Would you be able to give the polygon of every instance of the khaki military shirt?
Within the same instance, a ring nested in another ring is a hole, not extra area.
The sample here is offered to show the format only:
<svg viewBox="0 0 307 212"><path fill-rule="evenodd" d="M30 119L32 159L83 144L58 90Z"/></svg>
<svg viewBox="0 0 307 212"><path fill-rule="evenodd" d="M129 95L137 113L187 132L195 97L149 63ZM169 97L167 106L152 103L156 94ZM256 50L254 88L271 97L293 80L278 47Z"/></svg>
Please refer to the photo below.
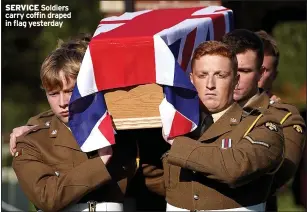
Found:
<svg viewBox="0 0 307 212"><path fill-rule="evenodd" d="M272 187L272 191L273 193L293 177L298 166L301 158L304 147L306 137L305 130L306 126L304 120L295 106L289 104L281 103L277 103L273 101L270 101L269 96L265 92L261 92L261 94L247 105L244 107L254 108L262 110L270 109L280 124L283 130L285 145L285 157L282 165L275 175Z"/></svg>
<svg viewBox="0 0 307 212"><path fill-rule="evenodd" d="M146 189L150 190L150 191L162 196L165 196L165 192L164 185L160 179L163 179L163 172L162 163L160 159L164 152L169 149L169 145L165 142L161 134L161 128L155 128L151 129L129 130L117 131L116 143L121 140L129 145L134 146L136 142L138 151L137 158L137 165L139 169L139 173L138 178L144 181ZM29 125L35 125L39 124L43 125L50 120L50 117L54 115L52 111L48 110L30 118L27 123ZM133 190L135 188L130 188Z"/></svg>
<svg viewBox="0 0 307 212"><path fill-rule="evenodd" d="M45 111L37 115L32 117L28 120L27 125L41 125L45 124L45 123L50 121L52 116L54 116L54 112L53 114L52 110L48 110L46 111Z"/></svg>
<svg viewBox="0 0 307 212"><path fill-rule="evenodd" d="M104 164L100 157L90 157L85 153L81 151L71 132L56 116L52 115L48 121L39 125L22 136L18 138L16 152L13 161L13 168L17 176L19 182L23 190L29 199L35 206L44 211L58 211L72 204L80 202L85 203L90 200L101 202L122 202L123 200L127 185L136 172L136 149L124 142L119 142L112 147L113 151L113 155L108 164Z"/></svg>
<svg viewBox="0 0 307 212"><path fill-rule="evenodd" d="M192 210L213 210L244 207L253 205L265 202L269 192L274 172L278 169L283 159L283 153L284 147L283 134L279 123L269 111L262 112L255 110L246 112L235 102L230 109L216 122L207 129L200 138L194 139L184 136L179 137L175 139L168 154L164 157L164 173L166 192L166 199L168 203L176 207Z"/></svg>

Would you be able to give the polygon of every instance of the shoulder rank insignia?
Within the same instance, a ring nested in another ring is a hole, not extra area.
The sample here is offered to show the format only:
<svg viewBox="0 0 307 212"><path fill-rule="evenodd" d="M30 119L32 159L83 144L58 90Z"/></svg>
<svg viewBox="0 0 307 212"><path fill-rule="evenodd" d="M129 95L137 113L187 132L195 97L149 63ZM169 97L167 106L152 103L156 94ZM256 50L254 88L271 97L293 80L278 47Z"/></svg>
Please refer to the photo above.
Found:
<svg viewBox="0 0 307 212"><path fill-rule="evenodd" d="M278 129L277 131L277 126L271 122L266 122L265 125L268 129L272 131L276 131L277 133Z"/></svg>
<svg viewBox="0 0 307 212"><path fill-rule="evenodd" d="M303 130L301 126L299 125L293 125L294 130L298 131L297 132L302 134L303 132Z"/></svg>
<svg viewBox="0 0 307 212"><path fill-rule="evenodd" d="M14 157L17 157L22 155L22 149L17 151L16 151L14 155Z"/></svg>

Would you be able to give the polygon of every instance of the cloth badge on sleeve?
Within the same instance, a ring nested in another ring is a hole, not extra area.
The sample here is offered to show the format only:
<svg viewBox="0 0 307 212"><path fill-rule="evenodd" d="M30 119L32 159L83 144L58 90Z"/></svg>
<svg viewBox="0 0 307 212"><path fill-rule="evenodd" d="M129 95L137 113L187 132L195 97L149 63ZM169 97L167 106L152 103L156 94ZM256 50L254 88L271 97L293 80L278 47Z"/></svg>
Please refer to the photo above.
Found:
<svg viewBox="0 0 307 212"><path fill-rule="evenodd" d="M277 127L274 123L270 122L266 122L265 125L269 130L277 132L277 130L278 132Z"/></svg>
<svg viewBox="0 0 307 212"><path fill-rule="evenodd" d="M232 144L232 140L229 138L225 138L227 139L222 139L222 149L224 149L231 148Z"/></svg>
<svg viewBox="0 0 307 212"><path fill-rule="evenodd" d="M301 126L299 125L293 125L294 130L298 131L297 132L302 134L303 132L303 130Z"/></svg>

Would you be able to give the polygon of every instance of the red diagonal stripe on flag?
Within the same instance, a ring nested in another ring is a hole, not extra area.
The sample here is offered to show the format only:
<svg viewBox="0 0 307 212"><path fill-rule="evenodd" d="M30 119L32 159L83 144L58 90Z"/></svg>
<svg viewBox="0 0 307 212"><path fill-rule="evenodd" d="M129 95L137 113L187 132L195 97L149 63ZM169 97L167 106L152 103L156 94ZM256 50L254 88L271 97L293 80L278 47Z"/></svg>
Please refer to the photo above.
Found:
<svg viewBox="0 0 307 212"><path fill-rule="evenodd" d="M197 28L196 28L188 34L186 40L183 50L182 55L182 59L181 66L184 71L188 70L187 69L188 64L192 55L193 50L194 46L195 38L196 38Z"/></svg>
<svg viewBox="0 0 307 212"><path fill-rule="evenodd" d="M219 14L202 15L196 15L191 17L196 18L202 18L207 17L212 19L214 31L214 40L220 40L225 33L226 31L225 27L226 29L225 17L223 13L217 13Z"/></svg>

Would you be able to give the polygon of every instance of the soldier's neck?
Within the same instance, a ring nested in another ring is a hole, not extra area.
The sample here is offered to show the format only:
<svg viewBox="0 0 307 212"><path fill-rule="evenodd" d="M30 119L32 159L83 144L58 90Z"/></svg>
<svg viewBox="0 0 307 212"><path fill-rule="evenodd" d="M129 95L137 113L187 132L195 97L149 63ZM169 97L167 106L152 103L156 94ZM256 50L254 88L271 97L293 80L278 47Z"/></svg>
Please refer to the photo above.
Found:
<svg viewBox="0 0 307 212"><path fill-rule="evenodd" d="M259 88L256 93L252 96L251 97L244 100L238 102L241 107L246 107L252 103L259 97L260 93Z"/></svg>
<svg viewBox="0 0 307 212"><path fill-rule="evenodd" d="M212 114L213 121L214 123L222 116L228 111L233 104L230 105L230 106L223 110L219 112L215 113Z"/></svg>

